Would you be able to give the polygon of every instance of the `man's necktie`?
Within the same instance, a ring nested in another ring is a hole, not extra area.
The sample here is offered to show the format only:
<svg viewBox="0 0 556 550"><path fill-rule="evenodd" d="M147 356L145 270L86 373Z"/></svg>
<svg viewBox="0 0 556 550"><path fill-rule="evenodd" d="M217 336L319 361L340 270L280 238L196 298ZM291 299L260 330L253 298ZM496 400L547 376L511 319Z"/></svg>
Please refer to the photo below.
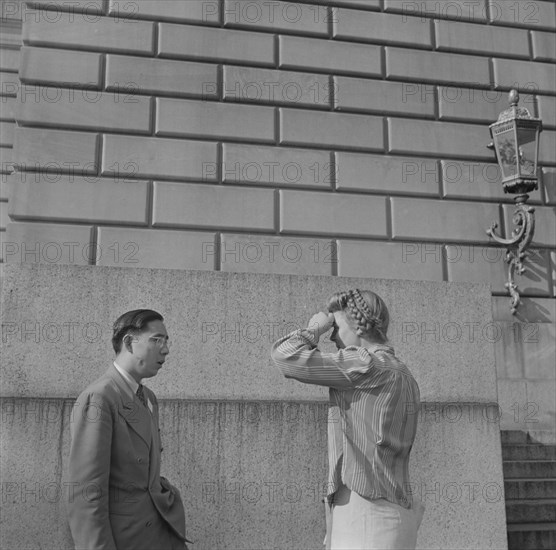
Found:
<svg viewBox="0 0 556 550"><path fill-rule="evenodd" d="M148 408L147 401L146 397L143 390L143 385L141 384L140 383L136 392L137 397L138 397L143 404L144 406Z"/></svg>

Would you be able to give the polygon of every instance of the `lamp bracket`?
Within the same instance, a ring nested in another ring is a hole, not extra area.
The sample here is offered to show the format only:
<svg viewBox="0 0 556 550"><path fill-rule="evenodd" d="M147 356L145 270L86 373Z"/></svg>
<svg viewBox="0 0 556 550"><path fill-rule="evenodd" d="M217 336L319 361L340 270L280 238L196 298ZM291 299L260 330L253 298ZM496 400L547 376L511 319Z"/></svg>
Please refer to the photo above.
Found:
<svg viewBox="0 0 556 550"><path fill-rule="evenodd" d="M521 300L518 290L518 286L514 280L514 273L522 275L527 269L522 265L527 256L526 250L533 238L535 225L534 212L534 208L525 204L529 195L524 195L520 195L515 198L516 206L512 220L515 227L512 232L512 238L506 239L496 234L495 229L499 226L496 222L486 231L495 241L507 247L506 250L505 262L509 264L508 273L508 281L505 285L511 297L510 301L511 313L514 315Z"/></svg>

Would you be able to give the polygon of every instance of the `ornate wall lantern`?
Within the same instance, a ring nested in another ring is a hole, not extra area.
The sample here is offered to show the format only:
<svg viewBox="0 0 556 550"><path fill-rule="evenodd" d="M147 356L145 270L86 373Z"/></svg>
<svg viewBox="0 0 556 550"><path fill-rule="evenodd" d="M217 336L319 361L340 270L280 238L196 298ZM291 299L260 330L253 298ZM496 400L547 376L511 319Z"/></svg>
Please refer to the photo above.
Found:
<svg viewBox="0 0 556 550"><path fill-rule="evenodd" d="M542 130L542 120L532 117L526 108L518 107L519 95L516 90L510 90L509 99L511 107L500 114L497 122L490 125L490 132L494 142L487 146L495 150L496 156L501 172L504 192L515 194L516 209L513 218L514 228L511 238L505 239L496 234L497 223L493 223L487 233L497 242L507 247L505 261L509 264L508 281L505 285L511 295L511 311L513 315L520 303L520 298L514 278L514 272L521 274L527 269L522 265L526 255L526 249L532 240L534 232L534 208L525 204L529 197L528 193L538 188L537 166L539 143L539 135Z"/></svg>

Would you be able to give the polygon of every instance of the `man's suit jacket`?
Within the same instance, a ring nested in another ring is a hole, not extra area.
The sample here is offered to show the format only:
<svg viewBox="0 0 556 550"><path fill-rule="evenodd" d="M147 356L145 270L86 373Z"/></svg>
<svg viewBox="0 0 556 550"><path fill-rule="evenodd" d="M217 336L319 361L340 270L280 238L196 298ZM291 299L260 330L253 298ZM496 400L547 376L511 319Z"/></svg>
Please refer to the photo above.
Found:
<svg viewBox="0 0 556 550"><path fill-rule="evenodd" d="M152 413L143 405L113 365L104 375L81 393L73 407L70 430L72 435L68 477L70 492L68 515L71 532L77 549L100 550L152 550L156 548L183 548L186 540L184 508L179 491L160 475L161 440L160 442L158 404L154 393L145 386L144 391L153 406Z"/></svg>

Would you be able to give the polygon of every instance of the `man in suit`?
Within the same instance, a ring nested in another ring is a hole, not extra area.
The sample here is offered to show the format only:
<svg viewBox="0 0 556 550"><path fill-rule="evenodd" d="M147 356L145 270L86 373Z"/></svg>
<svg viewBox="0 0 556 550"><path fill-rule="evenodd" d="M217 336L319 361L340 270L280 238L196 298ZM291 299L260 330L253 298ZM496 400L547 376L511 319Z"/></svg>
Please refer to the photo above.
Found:
<svg viewBox="0 0 556 550"><path fill-rule="evenodd" d="M155 376L161 368L169 352L168 335L161 315L155 311L142 309L126 312L114 322L112 342L116 355L115 362L104 375L85 389L78 398L73 408L71 420L71 443L68 480L71 491L68 506L69 525L77 550L182 550L186 548L184 507L178 490L160 475L161 442L159 431L159 415L157 399L152 391L142 385L142 379Z"/></svg>

